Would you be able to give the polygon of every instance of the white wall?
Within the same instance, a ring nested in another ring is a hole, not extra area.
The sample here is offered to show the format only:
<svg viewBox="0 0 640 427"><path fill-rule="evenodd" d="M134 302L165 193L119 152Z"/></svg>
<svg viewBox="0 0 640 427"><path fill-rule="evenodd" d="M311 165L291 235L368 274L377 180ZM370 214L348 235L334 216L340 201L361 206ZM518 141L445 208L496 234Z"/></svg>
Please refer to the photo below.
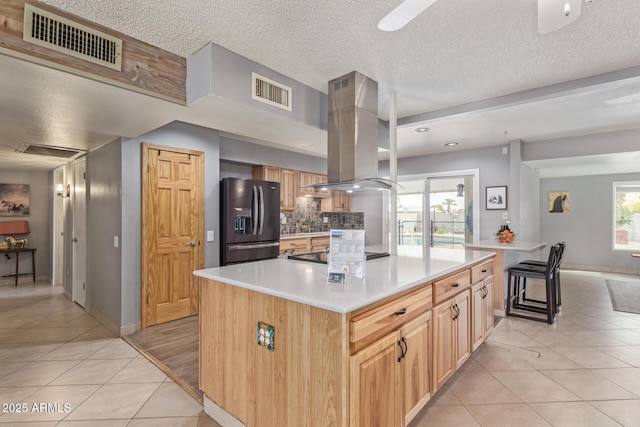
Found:
<svg viewBox="0 0 640 427"><path fill-rule="evenodd" d="M219 135L218 131L179 122L175 122L131 140L124 141L122 147L122 231L121 235L122 267L121 279L122 285L122 295L121 308L122 316L120 325L127 327L138 324L141 320L141 171L141 146L143 142L159 145L196 150L204 152L205 160L204 182L205 212L205 230L214 230L215 236L219 236ZM204 242L205 255L204 260L205 268L219 265L220 243L216 238L216 242Z"/></svg>

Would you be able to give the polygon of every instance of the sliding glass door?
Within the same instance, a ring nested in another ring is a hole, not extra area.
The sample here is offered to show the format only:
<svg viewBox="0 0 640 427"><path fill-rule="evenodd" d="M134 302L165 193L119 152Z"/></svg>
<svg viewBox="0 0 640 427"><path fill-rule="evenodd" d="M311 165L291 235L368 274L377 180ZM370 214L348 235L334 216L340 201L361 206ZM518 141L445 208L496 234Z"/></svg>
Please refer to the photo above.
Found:
<svg viewBox="0 0 640 427"><path fill-rule="evenodd" d="M463 249L465 243L473 243L474 231L478 229L478 213L474 211L474 201L477 197L478 189L477 180L477 171L463 171L449 174L427 175L408 178L399 182L404 188L398 190L397 201L397 230L398 246L424 246Z"/></svg>

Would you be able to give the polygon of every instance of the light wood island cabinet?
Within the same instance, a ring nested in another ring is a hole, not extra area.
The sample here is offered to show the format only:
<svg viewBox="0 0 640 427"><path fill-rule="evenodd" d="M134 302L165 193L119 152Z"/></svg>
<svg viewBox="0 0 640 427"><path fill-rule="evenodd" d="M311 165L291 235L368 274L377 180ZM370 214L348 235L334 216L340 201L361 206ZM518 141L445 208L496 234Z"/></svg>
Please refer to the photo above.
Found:
<svg viewBox="0 0 640 427"><path fill-rule="evenodd" d="M471 269L472 279L474 284L471 289L471 307L472 323L473 327L471 335L471 350L475 351L490 333L494 326L493 301L493 260L481 264Z"/></svg>
<svg viewBox="0 0 640 427"><path fill-rule="evenodd" d="M472 269L480 263L464 267L434 281L429 280L364 307L347 312L338 312L200 276L200 387L205 394L205 412L209 400L246 425L253 427L324 425L346 427L371 426L406 426L471 353L471 331L475 326L471 306L471 287ZM259 321L273 327L273 349L259 344ZM315 274L322 267L305 265L304 274ZM287 260L274 260L269 262L282 267ZM484 277L476 285L484 286L491 277ZM285 272L274 280L288 280ZM265 269L256 267L249 275ZM332 292L343 292L338 285ZM227 269L233 277L237 270ZM319 282L316 286L332 286Z"/></svg>

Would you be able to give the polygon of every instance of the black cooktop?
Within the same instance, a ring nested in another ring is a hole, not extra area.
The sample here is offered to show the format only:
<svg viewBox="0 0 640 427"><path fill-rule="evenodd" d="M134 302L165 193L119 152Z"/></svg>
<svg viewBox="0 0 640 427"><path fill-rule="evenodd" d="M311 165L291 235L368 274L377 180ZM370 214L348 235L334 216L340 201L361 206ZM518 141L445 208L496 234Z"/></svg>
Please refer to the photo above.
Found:
<svg viewBox="0 0 640 427"><path fill-rule="evenodd" d="M327 251L323 251L319 252L313 252L297 254L289 255L287 259L299 260L303 261L320 263L325 264L327 263L328 253ZM365 252L366 260L370 260L389 256L390 254L386 252Z"/></svg>

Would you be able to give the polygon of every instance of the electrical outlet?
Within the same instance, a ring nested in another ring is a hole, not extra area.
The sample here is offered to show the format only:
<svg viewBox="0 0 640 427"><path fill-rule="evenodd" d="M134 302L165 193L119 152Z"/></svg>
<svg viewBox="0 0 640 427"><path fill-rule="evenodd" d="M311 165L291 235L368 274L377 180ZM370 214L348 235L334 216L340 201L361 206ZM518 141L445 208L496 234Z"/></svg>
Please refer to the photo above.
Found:
<svg viewBox="0 0 640 427"><path fill-rule="evenodd" d="M328 223L329 221L328 217L324 216L326 217L323 217L323 223Z"/></svg>
<svg viewBox="0 0 640 427"><path fill-rule="evenodd" d="M504 212L502 215L503 219L506 219L504 220L508 219L508 212Z"/></svg>

